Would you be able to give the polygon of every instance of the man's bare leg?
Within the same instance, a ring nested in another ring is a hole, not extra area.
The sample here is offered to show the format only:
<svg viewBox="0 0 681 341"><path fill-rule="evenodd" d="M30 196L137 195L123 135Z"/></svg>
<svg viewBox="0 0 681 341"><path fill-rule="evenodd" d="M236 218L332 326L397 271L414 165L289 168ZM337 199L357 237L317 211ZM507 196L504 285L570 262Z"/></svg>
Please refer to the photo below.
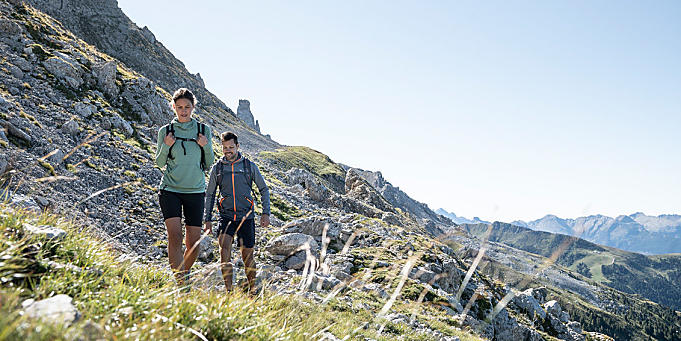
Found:
<svg viewBox="0 0 681 341"><path fill-rule="evenodd" d="M254 258L254 248L246 248L242 247L241 250L242 259L244 263L246 276L248 281L249 290L252 294L255 293L256 266Z"/></svg>
<svg viewBox="0 0 681 341"><path fill-rule="evenodd" d="M233 237L222 232L219 236L218 241L220 245L221 269L223 278L227 292L230 292L232 289L232 277L233 267L231 261L231 252Z"/></svg>

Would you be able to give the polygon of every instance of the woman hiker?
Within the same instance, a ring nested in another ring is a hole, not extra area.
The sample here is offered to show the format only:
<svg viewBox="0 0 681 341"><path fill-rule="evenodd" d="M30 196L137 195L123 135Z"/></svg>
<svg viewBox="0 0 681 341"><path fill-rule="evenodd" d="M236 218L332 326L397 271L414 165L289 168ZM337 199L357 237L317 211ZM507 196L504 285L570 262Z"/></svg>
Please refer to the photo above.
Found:
<svg viewBox="0 0 681 341"><path fill-rule="evenodd" d="M173 95L171 104L176 116L171 123L160 128L158 134L155 161L157 166L164 170L159 187L159 201L168 236L168 254L169 262L179 284L183 286L189 275L190 269L198 256L204 207L205 185L204 172L215 162L211 141L211 128L191 117L197 101L193 93L185 88L179 88ZM184 213L186 251L182 253L182 239L183 233L181 219Z"/></svg>

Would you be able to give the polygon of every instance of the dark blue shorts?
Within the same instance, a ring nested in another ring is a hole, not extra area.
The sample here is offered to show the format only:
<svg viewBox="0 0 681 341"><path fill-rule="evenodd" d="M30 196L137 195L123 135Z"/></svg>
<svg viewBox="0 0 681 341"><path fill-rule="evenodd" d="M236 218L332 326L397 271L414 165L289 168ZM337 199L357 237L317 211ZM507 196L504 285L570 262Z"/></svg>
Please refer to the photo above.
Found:
<svg viewBox="0 0 681 341"><path fill-rule="evenodd" d="M224 233L234 238L236 232L237 247L254 248L255 244L255 224L254 219L245 219L237 232L236 230L242 220L234 221L227 218L221 216L219 221L218 230L218 234Z"/></svg>

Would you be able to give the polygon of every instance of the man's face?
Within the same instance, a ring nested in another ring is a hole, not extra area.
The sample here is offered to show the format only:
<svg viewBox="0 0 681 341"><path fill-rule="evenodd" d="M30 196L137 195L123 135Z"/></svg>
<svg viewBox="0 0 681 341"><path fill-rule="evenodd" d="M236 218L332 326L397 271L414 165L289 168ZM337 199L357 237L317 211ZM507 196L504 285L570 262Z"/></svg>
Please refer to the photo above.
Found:
<svg viewBox="0 0 681 341"><path fill-rule="evenodd" d="M233 160L236 158L239 146L232 138L231 140L225 141L222 142L222 149L223 153L228 160Z"/></svg>

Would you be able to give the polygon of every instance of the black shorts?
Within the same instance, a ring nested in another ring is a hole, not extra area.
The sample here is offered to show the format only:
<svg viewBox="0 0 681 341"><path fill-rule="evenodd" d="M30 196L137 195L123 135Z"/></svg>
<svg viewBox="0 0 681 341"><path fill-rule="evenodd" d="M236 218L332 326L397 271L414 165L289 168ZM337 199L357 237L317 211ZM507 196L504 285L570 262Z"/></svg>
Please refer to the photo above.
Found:
<svg viewBox="0 0 681 341"><path fill-rule="evenodd" d="M236 230L242 220L233 221L225 217L220 217L218 228L218 234L226 233L234 238L235 230L237 235L237 246L241 247L242 246L246 248L254 248L255 244L255 224L254 219L246 219L241 226L237 232Z"/></svg>
<svg viewBox="0 0 681 341"><path fill-rule="evenodd" d="M164 220L176 217L182 217L184 211L185 223L188 226L201 226L203 221L204 201L205 193L180 193L163 190L160 190L159 195L159 202Z"/></svg>

